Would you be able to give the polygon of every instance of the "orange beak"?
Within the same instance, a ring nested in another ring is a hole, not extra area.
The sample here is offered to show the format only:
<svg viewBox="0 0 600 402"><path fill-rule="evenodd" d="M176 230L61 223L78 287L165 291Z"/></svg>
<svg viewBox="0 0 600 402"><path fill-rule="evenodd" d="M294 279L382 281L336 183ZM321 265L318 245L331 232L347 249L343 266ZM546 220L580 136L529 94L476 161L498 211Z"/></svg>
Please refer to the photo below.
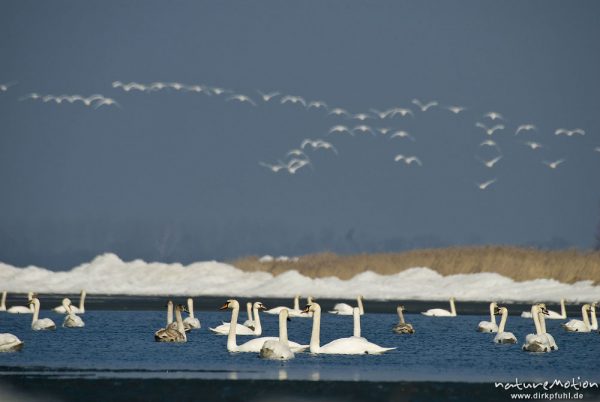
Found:
<svg viewBox="0 0 600 402"><path fill-rule="evenodd" d="M229 304L227 301L224 305L219 308L219 310L224 310L228 308Z"/></svg>

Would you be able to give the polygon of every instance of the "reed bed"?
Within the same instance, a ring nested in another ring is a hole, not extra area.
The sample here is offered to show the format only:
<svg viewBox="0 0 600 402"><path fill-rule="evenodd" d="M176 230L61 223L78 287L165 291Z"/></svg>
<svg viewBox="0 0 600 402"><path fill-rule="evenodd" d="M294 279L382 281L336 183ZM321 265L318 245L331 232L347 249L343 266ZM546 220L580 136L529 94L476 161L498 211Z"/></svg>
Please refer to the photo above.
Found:
<svg viewBox="0 0 600 402"><path fill-rule="evenodd" d="M354 255L339 255L328 252L302 256L297 262L283 261L260 262L258 256L250 256L238 259L231 263L235 266L246 271L265 271L276 275L291 270L296 270L302 274L313 278L335 276L341 279L349 279L362 272L371 271L386 275L394 274L413 267L428 267L444 275L465 274L487 272L497 273L518 281L546 278L550 278L566 283L572 283L584 280L591 280L596 284L600 282L600 252L586 252L574 249L553 251L507 246L485 246L481 247L455 247L432 249L424 249L395 253L360 254Z"/></svg>

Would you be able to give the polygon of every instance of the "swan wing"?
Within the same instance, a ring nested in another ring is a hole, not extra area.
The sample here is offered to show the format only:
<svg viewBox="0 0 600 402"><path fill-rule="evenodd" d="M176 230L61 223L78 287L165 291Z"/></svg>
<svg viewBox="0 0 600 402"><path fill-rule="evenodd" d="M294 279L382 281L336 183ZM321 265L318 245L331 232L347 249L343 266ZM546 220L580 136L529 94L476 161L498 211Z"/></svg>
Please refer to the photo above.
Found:
<svg viewBox="0 0 600 402"><path fill-rule="evenodd" d="M23 342L19 338L12 334L8 333L0 333L0 352L7 352L19 350L23 346Z"/></svg>
<svg viewBox="0 0 600 402"><path fill-rule="evenodd" d="M39 319L36 321L32 323L32 329L37 331L38 330L52 330L56 329L56 325L55 324L51 319L47 318L42 318L44 319Z"/></svg>
<svg viewBox="0 0 600 402"><path fill-rule="evenodd" d="M259 353L262 347L266 341L274 340L278 342L278 337L259 337L261 338L256 338L244 343L244 344L238 346L237 352L250 352Z"/></svg>
<svg viewBox="0 0 600 402"><path fill-rule="evenodd" d="M278 315L281 310L284 309L290 309L287 307L283 306L279 306L262 312L266 314L271 314Z"/></svg>
<svg viewBox="0 0 600 402"><path fill-rule="evenodd" d="M33 312L29 307L23 306L12 306L14 307L10 307L7 311L8 313L19 314L32 314Z"/></svg>
<svg viewBox="0 0 600 402"><path fill-rule="evenodd" d="M187 341L185 333L182 333L176 330L169 328L165 328L160 330L155 333L155 341L160 342L185 342Z"/></svg>
<svg viewBox="0 0 600 402"><path fill-rule="evenodd" d="M209 328L209 330L215 333L222 335L228 335L229 331L230 324L226 323L218 326L214 328ZM254 331L251 329L238 323L236 327L236 335L255 335Z"/></svg>
<svg viewBox="0 0 600 402"><path fill-rule="evenodd" d="M453 315L450 311L442 309L430 309L425 312L421 313L426 316L441 317L449 317Z"/></svg>
<svg viewBox="0 0 600 402"><path fill-rule="evenodd" d="M186 317L184 321L184 324L186 324L192 329L197 329L201 328L201 323L200 325L199 319L196 318Z"/></svg>
<svg viewBox="0 0 600 402"><path fill-rule="evenodd" d="M319 348L319 353L334 354L363 354L382 353L389 350L396 349L394 348L384 348L372 343L361 337L350 337L346 338L341 338L333 341Z"/></svg>
<svg viewBox="0 0 600 402"><path fill-rule="evenodd" d="M488 321L481 321L478 325L477 331L480 332L492 333L498 331L498 327L495 323Z"/></svg>
<svg viewBox="0 0 600 402"><path fill-rule="evenodd" d="M285 360L290 359L295 357L293 352L290 347L277 340L269 340L265 341L259 352L260 357L262 358L278 360Z"/></svg>
<svg viewBox="0 0 600 402"><path fill-rule="evenodd" d="M503 333L498 333L494 338L494 343L517 343L517 340L513 333L507 332L501 332Z"/></svg>
<svg viewBox="0 0 600 402"><path fill-rule="evenodd" d="M73 328L77 328L84 327L85 325L83 321L80 317L73 314L68 314L65 318L63 322L63 327Z"/></svg>

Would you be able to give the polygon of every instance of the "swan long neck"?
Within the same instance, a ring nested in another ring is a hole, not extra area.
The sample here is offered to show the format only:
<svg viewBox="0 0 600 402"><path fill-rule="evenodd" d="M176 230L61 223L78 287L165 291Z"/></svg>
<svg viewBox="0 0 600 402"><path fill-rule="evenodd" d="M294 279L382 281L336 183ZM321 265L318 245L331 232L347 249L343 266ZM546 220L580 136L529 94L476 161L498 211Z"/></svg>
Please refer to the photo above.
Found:
<svg viewBox="0 0 600 402"><path fill-rule="evenodd" d="M596 313L596 304L592 304L590 309L591 323L592 328L597 329L598 329L598 323Z"/></svg>
<svg viewBox="0 0 600 402"><path fill-rule="evenodd" d="M403 311L401 307L397 307L397 312L399 319L399 323L404 324L405 322L404 316L403 315Z"/></svg>
<svg viewBox="0 0 600 402"><path fill-rule="evenodd" d="M7 291L3 291L0 303L0 311L5 311L6 309L6 303Z"/></svg>
<svg viewBox="0 0 600 402"><path fill-rule="evenodd" d="M454 298L451 298L450 300L450 304L451 312L452 316L456 316L456 312Z"/></svg>
<svg viewBox="0 0 600 402"><path fill-rule="evenodd" d="M503 308L502 310L502 314L500 324L498 329L498 333L503 333L504 331L508 315L508 312L506 308ZM494 318L494 323L495 321L495 316Z"/></svg>
<svg viewBox="0 0 600 402"><path fill-rule="evenodd" d="M189 314L189 317L193 319L195 318L194 313L194 305L193 300L192 298L188 298L187 302Z"/></svg>
<svg viewBox="0 0 600 402"><path fill-rule="evenodd" d="M249 321L253 321L252 307L252 303L248 302L246 304L247 309L247 313L248 319Z"/></svg>
<svg viewBox="0 0 600 402"><path fill-rule="evenodd" d="M362 296L358 296L357 299L357 303L360 315L363 315L364 313L364 309L362 300Z"/></svg>
<svg viewBox="0 0 600 402"><path fill-rule="evenodd" d="M544 334L546 333L546 329L545 318L543 313L540 308L540 310L538 310L538 317L540 329L541 333Z"/></svg>
<svg viewBox="0 0 600 402"><path fill-rule="evenodd" d="M536 331L536 335L541 335L542 333L540 326L540 323L538 314L538 310L537 306L533 305L531 309L531 311L532 319L533 319Z"/></svg>
<svg viewBox="0 0 600 402"><path fill-rule="evenodd" d="M179 308L175 309L175 316L177 324L177 328L178 332L182 333L185 339L186 337L185 330L182 318L181 312Z"/></svg>
<svg viewBox="0 0 600 402"><path fill-rule="evenodd" d="M257 305L255 305L253 309L253 314L254 322L253 320L254 326L254 331L255 335L261 335L262 333L262 328L260 319L259 310Z"/></svg>
<svg viewBox="0 0 600 402"><path fill-rule="evenodd" d="M232 312L228 336L227 341L227 350L231 352L237 351L236 332L237 323L238 319L239 311L239 305L234 305Z"/></svg>
<svg viewBox="0 0 600 402"><path fill-rule="evenodd" d="M173 305L171 301L169 301L167 307L167 325L171 324L173 321Z"/></svg>
<svg viewBox="0 0 600 402"><path fill-rule="evenodd" d="M28 292L28 302L30 302L33 298L33 292ZM30 304L29 307L30 311L34 312L34 308L33 304Z"/></svg>
<svg viewBox="0 0 600 402"><path fill-rule="evenodd" d="M38 300L36 298L33 304L32 303L34 311L33 309L32 325L35 321L37 321L39 317L39 313L40 305Z"/></svg>
<svg viewBox="0 0 600 402"><path fill-rule="evenodd" d="M561 308L561 315L563 319L567 318L565 303L565 299L563 297L560 302Z"/></svg>
<svg viewBox="0 0 600 402"><path fill-rule="evenodd" d="M318 353L320 349L320 326L321 312L320 306L313 312L313 325L311 334L310 347L310 353Z"/></svg>
<svg viewBox="0 0 600 402"><path fill-rule="evenodd" d="M360 311L359 308L353 308L353 336L356 337L361 337L360 315Z"/></svg>
<svg viewBox="0 0 600 402"><path fill-rule="evenodd" d="M490 315L490 322L494 324L496 324L496 317L494 313L494 310L496 306L496 304L492 302L489 307Z"/></svg>
<svg viewBox="0 0 600 402"><path fill-rule="evenodd" d="M84 290L82 290L80 294L79 307L79 313L84 313L85 311L85 305L86 291Z"/></svg>
<svg viewBox="0 0 600 402"><path fill-rule="evenodd" d="M288 313L287 309L282 309L279 315L279 342L287 346L288 344L289 346L288 340L287 327L287 323Z"/></svg>
<svg viewBox="0 0 600 402"><path fill-rule="evenodd" d="M293 306L294 310L300 310L299 302L300 296L298 295L297 294L294 298Z"/></svg>
<svg viewBox="0 0 600 402"><path fill-rule="evenodd" d="M582 308L582 315L583 321L586 326L589 330L590 327L590 324L587 312L589 305L583 305Z"/></svg>

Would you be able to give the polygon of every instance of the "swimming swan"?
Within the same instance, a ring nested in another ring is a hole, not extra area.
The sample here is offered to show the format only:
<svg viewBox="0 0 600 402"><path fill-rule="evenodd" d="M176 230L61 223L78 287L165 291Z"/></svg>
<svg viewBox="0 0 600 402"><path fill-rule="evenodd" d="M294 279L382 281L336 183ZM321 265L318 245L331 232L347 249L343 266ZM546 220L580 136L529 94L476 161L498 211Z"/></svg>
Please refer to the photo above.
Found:
<svg viewBox="0 0 600 402"><path fill-rule="evenodd" d="M290 348L287 333L287 323L289 314L287 309L282 309L279 314L279 340L269 340L265 341L259 352L260 357L262 358L274 360L288 360L294 358L294 353Z"/></svg>
<svg viewBox="0 0 600 402"><path fill-rule="evenodd" d="M34 308L33 304L30 304L34 294L33 292L29 292L28 295L28 306L14 306L10 307L7 311L8 313L17 314L32 314L34 310Z"/></svg>
<svg viewBox="0 0 600 402"><path fill-rule="evenodd" d="M269 309L264 311L265 314L277 315L284 309L288 310L289 317L307 317L300 308L299 303L300 295L296 295L293 300L293 308L291 309L285 306L280 306Z"/></svg>
<svg viewBox="0 0 600 402"><path fill-rule="evenodd" d="M496 305L494 312L494 314L501 314L501 319L499 327L497 331L498 332L494 339L494 343L508 343L512 344L517 343L517 340L513 333L509 332L505 332L505 327L508 316L508 311L506 307L502 307L498 308Z"/></svg>
<svg viewBox="0 0 600 402"><path fill-rule="evenodd" d="M262 302L255 302L253 305L254 328L250 328L245 326L238 323L236 318L236 335L253 336L260 336L262 333L262 329L259 312L261 310L266 310L266 308ZM229 331L230 323L223 322L222 324L214 328L208 328L213 332L220 335L227 335L231 332ZM239 303L238 308L239 310Z"/></svg>
<svg viewBox="0 0 600 402"><path fill-rule="evenodd" d="M194 312L193 299L188 297L187 302L189 316L184 319L184 326L188 325L187 326L192 329L197 329L201 328L201 325L199 319L194 317Z"/></svg>
<svg viewBox="0 0 600 402"><path fill-rule="evenodd" d="M547 337L545 337L541 330L540 325L538 314L539 314L539 307L534 304L531 309L531 315L533 318L534 323L536 332L535 334L529 334L526 336L525 343L522 347L522 350L532 352L548 352L551 350L549 342Z"/></svg>
<svg viewBox="0 0 600 402"><path fill-rule="evenodd" d="M403 312L405 310L404 306L401 305L397 307L397 312L399 319L399 323L394 326L392 330L397 333L402 334L413 334L415 331L412 325L408 323L406 323L404 319Z"/></svg>
<svg viewBox="0 0 600 402"><path fill-rule="evenodd" d="M177 343L187 342L187 337L185 331L181 313L187 309L182 305L178 305L175 309L176 325L176 329L174 329L169 326L166 328L156 331L154 337L156 342L179 342Z"/></svg>
<svg viewBox="0 0 600 402"><path fill-rule="evenodd" d="M549 315L545 318L550 319L566 319L567 317L565 305L565 299L561 297L560 304L561 308L561 312L560 314L554 311L549 310L548 313ZM521 317L524 318L532 318L531 312L529 311L525 311L521 313Z"/></svg>
<svg viewBox="0 0 600 402"><path fill-rule="evenodd" d="M591 328L590 323L588 317L588 313L591 309L591 306L588 304L584 304L581 309L583 321L581 320L572 319L566 323L562 324L562 327L568 332L590 332Z"/></svg>
<svg viewBox="0 0 600 402"><path fill-rule="evenodd" d="M237 345L236 338L236 332L238 327L237 322L239 311L239 304L236 300L230 299L220 308L221 310L228 309L232 309L231 323L230 323L227 341L227 350L230 352L250 352L259 353L262 347L266 341L275 340L279 339L276 337L262 337L253 339L241 345ZM288 342L290 349L295 352L300 352L308 348L308 345L301 345L295 342L289 341Z"/></svg>
<svg viewBox="0 0 600 402"><path fill-rule="evenodd" d="M9 333L0 333L0 352L14 352L19 350L23 347L24 343L20 339L14 335Z"/></svg>
<svg viewBox="0 0 600 402"><path fill-rule="evenodd" d="M482 332L491 333L498 332L498 326L496 323L495 312L498 307L496 302L492 302L489 306L490 314L490 321L483 321L479 322L477 330L478 332Z"/></svg>
<svg viewBox="0 0 600 402"><path fill-rule="evenodd" d="M450 311L442 309L437 308L435 309L430 309L425 312L420 313L426 316L439 317L454 317L456 316L455 301L454 297L449 298L450 307Z"/></svg>
<svg viewBox="0 0 600 402"><path fill-rule="evenodd" d="M334 306L332 311L328 312L332 314L343 315L353 315L353 307L345 303L339 303ZM358 295L357 300L357 305L359 309L361 315L365 314L364 313L364 309L362 299L363 301L363 296Z"/></svg>
<svg viewBox="0 0 600 402"><path fill-rule="evenodd" d="M35 295L34 295L29 303L34 306L34 310L32 320L31 328L36 331L41 330L56 330L56 325L52 320L48 318L39 319L40 302Z"/></svg>
<svg viewBox="0 0 600 402"><path fill-rule="evenodd" d="M85 312L85 305L86 291L81 289L79 303L79 307L78 307L71 305L72 312L76 314L84 314ZM64 304L59 305L52 310L54 311L61 314L67 314L67 310L65 309Z"/></svg>
<svg viewBox="0 0 600 402"><path fill-rule="evenodd" d="M381 347L368 341L364 338L355 336L337 339L323 346L320 346L320 330L321 308L318 303L313 303L305 307L304 312L313 312L313 324L310 345L310 352L316 354L379 354L396 348L387 348ZM356 314L353 310L354 318L354 334L360 335L360 309L356 307Z"/></svg>
<svg viewBox="0 0 600 402"><path fill-rule="evenodd" d="M73 307L70 300L67 298L63 298L62 304L65 308L68 313L64 319L63 323L63 327L72 328L80 328L85 326L83 320L73 312Z"/></svg>
<svg viewBox="0 0 600 402"><path fill-rule="evenodd" d="M548 310L546 309L546 305L542 303L543 304L538 304L539 311L538 316L539 323L542 334L546 337L550 346L551 350L558 350L558 347L552 335L547 333L545 321L545 317L548 313Z"/></svg>

